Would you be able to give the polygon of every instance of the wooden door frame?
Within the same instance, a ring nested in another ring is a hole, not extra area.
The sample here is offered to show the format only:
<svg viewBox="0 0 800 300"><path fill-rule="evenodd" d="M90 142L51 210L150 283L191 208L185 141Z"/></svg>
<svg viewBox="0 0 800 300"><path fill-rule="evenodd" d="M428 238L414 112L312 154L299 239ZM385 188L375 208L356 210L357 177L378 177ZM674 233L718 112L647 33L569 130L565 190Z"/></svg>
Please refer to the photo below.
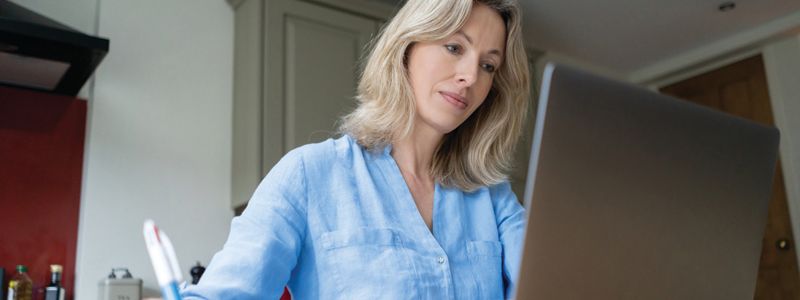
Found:
<svg viewBox="0 0 800 300"><path fill-rule="evenodd" d="M790 58L800 65L800 36L793 36L787 39L764 45L754 45L745 49L716 56L717 58L700 63L688 68L676 70L665 70L661 79L644 84L647 87L653 90L714 70L751 56L761 55L764 62L770 99L775 125L781 132L781 139L779 151L783 173L790 218L795 242L800 240L800 160L795 160L792 154L800 150L800 140L793 140L794 135L800 137L800 126L791 127L785 108L787 103L793 99L789 96L793 91L786 91L786 87L780 82L786 68L782 60L787 58L780 51L776 50L776 45L787 42L797 42L797 48L796 57ZM795 251L795 252L800 262L800 251Z"/></svg>

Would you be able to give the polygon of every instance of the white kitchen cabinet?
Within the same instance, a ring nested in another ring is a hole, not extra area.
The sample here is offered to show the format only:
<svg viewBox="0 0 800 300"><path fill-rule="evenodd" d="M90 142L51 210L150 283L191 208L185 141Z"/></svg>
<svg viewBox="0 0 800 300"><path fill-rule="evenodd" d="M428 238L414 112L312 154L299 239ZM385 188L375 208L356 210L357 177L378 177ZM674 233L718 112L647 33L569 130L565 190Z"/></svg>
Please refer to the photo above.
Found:
<svg viewBox="0 0 800 300"><path fill-rule="evenodd" d="M232 207L236 208L246 203L262 178L282 156L290 150L304 144L325 140L335 134L338 119L355 106L355 94L359 72L359 63L368 43L375 34L387 10L374 10L368 5L358 10L358 0L323 0L311 1L289 0L243 0L230 2L235 12L235 32L232 191ZM337 8L339 2L353 6ZM382 4L375 1L368 1L373 6ZM374 17L370 17L371 10L375 12Z"/></svg>

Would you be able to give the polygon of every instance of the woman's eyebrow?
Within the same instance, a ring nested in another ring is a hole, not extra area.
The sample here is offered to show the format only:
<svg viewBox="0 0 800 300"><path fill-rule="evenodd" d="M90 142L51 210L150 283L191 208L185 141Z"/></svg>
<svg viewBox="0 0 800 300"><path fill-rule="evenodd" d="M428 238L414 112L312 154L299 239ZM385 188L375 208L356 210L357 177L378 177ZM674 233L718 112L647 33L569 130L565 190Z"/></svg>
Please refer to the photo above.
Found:
<svg viewBox="0 0 800 300"><path fill-rule="evenodd" d="M471 37L461 30L460 30L455 33L462 36L463 36L471 46L473 43L473 41ZM492 50L488 51L488 54L494 54L498 56L502 57L502 53L500 50L496 49L490 49Z"/></svg>
<svg viewBox="0 0 800 300"><path fill-rule="evenodd" d="M461 35L466 39L469 44L472 44L473 42L471 38L471 37L461 30L455 33Z"/></svg>

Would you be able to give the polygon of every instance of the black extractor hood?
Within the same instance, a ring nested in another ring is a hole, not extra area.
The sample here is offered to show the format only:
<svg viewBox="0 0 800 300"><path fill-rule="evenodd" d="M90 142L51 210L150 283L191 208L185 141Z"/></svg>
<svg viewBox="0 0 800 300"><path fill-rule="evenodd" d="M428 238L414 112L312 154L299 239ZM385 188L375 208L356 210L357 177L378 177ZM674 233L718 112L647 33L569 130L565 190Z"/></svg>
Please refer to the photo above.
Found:
<svg viewBox="0 0 800 300"><path fill-rule="evenodd" d="M6 0L0 0L0 85L10 86L66 95L75 97L109 50L109 40L88 35Z"/></svg>

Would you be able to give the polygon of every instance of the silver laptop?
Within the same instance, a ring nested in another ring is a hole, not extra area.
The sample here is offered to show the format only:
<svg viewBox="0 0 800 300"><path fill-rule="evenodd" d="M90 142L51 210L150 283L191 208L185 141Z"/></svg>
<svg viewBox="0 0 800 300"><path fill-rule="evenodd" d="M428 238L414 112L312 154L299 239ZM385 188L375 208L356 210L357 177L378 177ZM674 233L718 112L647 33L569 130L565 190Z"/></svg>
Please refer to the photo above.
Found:
<svg viewBox="0 0 800 300"><path fill-rule="evenodd" d="M546 68L540 97L525 196L528 218L520 276L515 299L638 299L753 299L779 140L778 130L690 103L551 63Z"/></svg>

